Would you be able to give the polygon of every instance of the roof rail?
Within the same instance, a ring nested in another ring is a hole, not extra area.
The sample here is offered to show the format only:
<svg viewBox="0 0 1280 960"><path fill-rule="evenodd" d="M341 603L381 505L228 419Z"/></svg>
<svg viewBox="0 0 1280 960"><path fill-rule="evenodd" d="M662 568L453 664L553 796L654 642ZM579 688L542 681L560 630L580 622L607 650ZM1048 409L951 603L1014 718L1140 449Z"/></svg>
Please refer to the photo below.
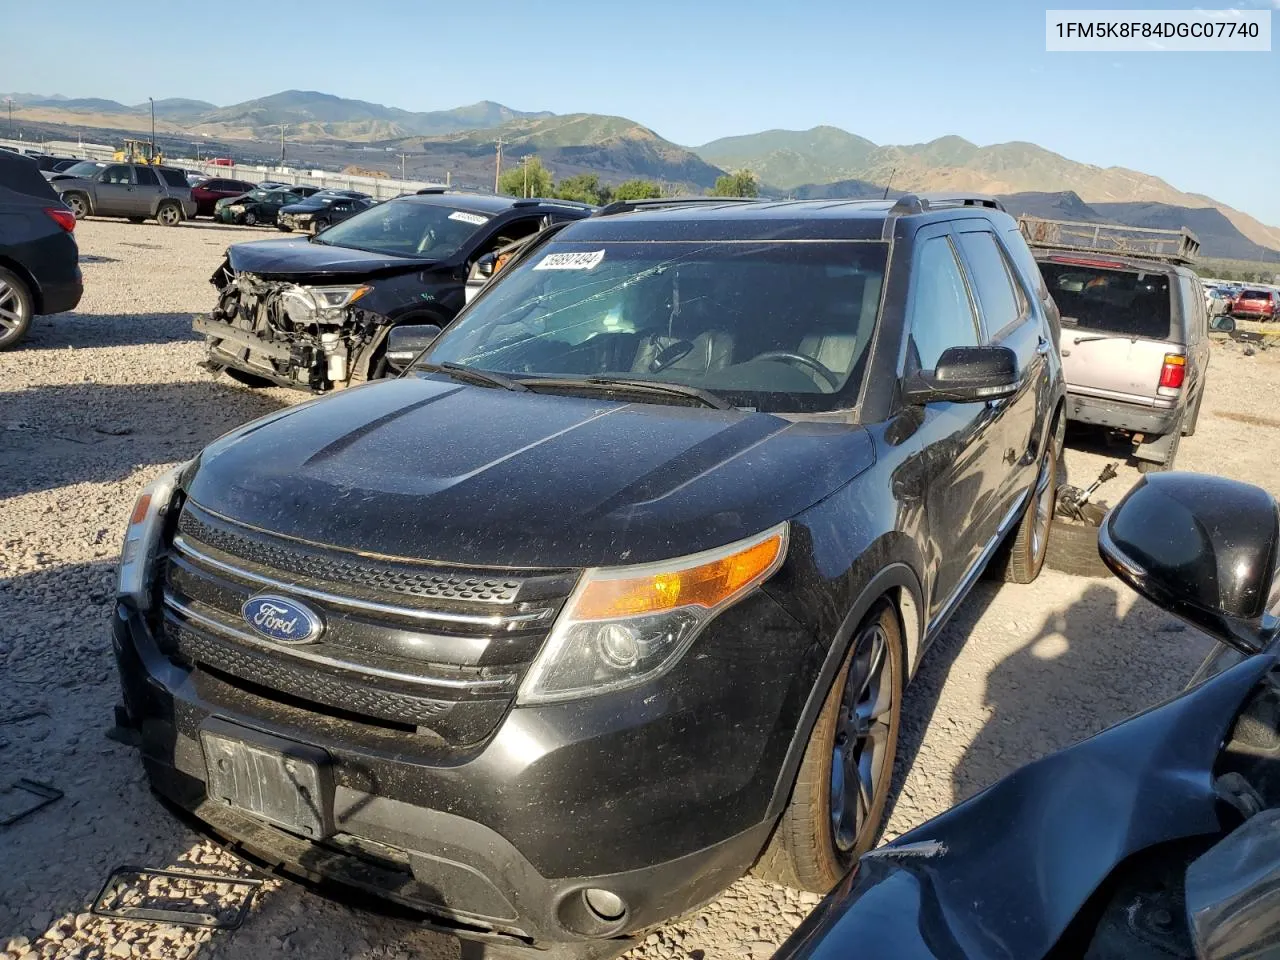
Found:
<svg viewBox="0 0 1280 960"><path fill-rule="evenodd" d="M760 202L758 198L734 197L696 196L692 197L660 198L614 201L602 207L596 212L595 216L606 216L643 209L654 209L670 207Z"/></svg>
<svg viewBox="0 0 1280 960"><path fill-rule="evenodd" d="M1184 265L1194 263L1199 255L1200 242L1197 236L1185 226L1177 230L1135 227L1116 224L1053 220L1029 216L1018 217L1019 228L1030 246L1071 252L1102 253Z"/></svg>
<svg viewBox="0 0 1280 960"><path fill-rule="evenodd" d="M935 193L905 194L899 198L889 212L894 215L912 215L950 207L967 206L977 206L1004 211L1004 207L1000 200L990 195L962 193Z"/></svg>
<svg viewBox="0 0 1280 960"><path fill-rule="evenodd" d="M513 207L548 206L561 206L575 209L596 210L595 205L579 201L551 198L542 198L534 197L514 200Z"/></svg>
<svg viewBox="0 0 1280 960"><path fill-rule="evenodd" d="M415 195L427 195L442 194L450 191L449 187L439 186L429 186L417 190Z"/></svg>

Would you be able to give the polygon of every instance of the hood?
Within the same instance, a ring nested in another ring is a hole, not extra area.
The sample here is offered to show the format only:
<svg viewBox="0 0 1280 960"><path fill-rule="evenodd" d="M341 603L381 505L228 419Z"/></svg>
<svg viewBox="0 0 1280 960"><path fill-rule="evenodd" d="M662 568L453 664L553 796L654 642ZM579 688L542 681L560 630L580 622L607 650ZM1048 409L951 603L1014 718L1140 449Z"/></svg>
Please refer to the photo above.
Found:
<svg viewBox="0 0 1280 960"><path fill-rule="evenodd" d="M235 244L228 248L227 256L235 272L247 272L266 277L288 278L329 274L362 276L389 270L412 270L435 264L433 260L401 257L315 242L307 238L283 238Z"/></svg>
<svg viewBox="0 0 1280 960"><path fill-rule="evenodd" d="M1222 829L1214 773L1218 755L1251 691L1277 663L1274 653L1248 659L1178 697L1051 756L1029 764L951 810L862 857L854 873L830 894L774 956L773 960L846 960L857 944L858 955L914 960L1001 960L1048 956L1076 915L1121 862L1139 851L1182 838L1215 834Z"/></svg>
<svg viewBox="0 0 1280 960"><path fill-rule="evenodd" d="M872 439L863 428L841 424L795 423L767 414L521 393L413 377L362 386L272 415L235 431L206 448L187 493L205 508L255 527L312 542L389 556L493 566L573 567L637 563L683 555L742 539L798 514L870 466L874 459Z"/></svg>
<svg viewBox="0 0 1280 960"><path fill-rule="evenodd" d="M287 213L303 213L314 212L328 208L338 199L333 197L319 198L311 197L283 206L281 212Z"/></svg>

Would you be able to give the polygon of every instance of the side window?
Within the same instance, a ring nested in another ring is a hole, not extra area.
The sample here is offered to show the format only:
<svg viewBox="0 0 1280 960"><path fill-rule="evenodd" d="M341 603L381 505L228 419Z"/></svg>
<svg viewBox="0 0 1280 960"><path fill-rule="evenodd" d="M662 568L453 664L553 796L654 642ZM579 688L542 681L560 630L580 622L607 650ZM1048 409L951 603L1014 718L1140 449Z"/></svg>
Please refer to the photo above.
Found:
<svg viewBox="0 0 1280 960"><path fill-rule="evenodd" d="M130 167L126 165L113 165L105 168L100 178L101 182L115 184L123 184L127 185L132 183L132 179Z"/></svg>
<svg viewBox="0 0 1280 960"><path fill-rule="evenodd" d="M172 168L159 168L159 175L169 187L181 188L190 188L183 171Z"/></svg>
<svg viewBox="0 0 1280 960"><path fill-rule="evenodd" d="M970 270L982 310L985 328L990 337L1026 316L1024 308L1026 303L1025 296L1020 304L1014 289L1014 284L1004 257L997 244L993 233L986 231L959 233L958 240Z"/></svg>
<svg viewBox="0 0 1280 960"><path fill-rule="evenodd" d="M535 233L540 229L541 223L540 218L525 218L511 221L499 228L495 233L477 252L476 256L480 256L500 249Z"/></svg>
<svg viewBox="0 0 1280 960"><path fill-rule="evenodd" d="M907 350L906 374L935 368L942 353L948 348L956 346L975 346L979 343L977 319L955 251L949 238L944 236L926 239L921 245L916 261L911 298L910 327Z"/></svg>
<svg viewBox="0 0 1280 960"><path fill-rule="evenodd" d="M146 167L139 166L135 168L136 181L138 185L158 186L159 182L154 171Z"/></svg>

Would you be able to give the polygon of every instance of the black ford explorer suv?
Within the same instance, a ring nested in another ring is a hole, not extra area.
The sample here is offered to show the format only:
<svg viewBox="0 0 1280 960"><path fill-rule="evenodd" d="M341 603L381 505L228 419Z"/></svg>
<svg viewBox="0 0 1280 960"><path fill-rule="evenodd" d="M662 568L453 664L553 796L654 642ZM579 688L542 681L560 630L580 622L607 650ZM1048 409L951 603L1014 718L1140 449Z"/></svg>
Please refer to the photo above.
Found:
<svg viewBox="0 0 1280 960"><path fill-rule="evenodd" d="M463 306L470 269L485 255L551 224L586 218L595 208L567 201L498 197L431 190L376 205L326 229L321 236L233 244L212 279L219 298L210 316L196 319L193 329L208 336L207 367L252 386L275 383L320 392L383 377L387 331L397 324L446 324Z"/></svg>
<svg viewBox="0 0 1280 960"><path fill-rule="evenodd" d="M289 873L328 878L414 906L458 933L559 950L622 951L635 933L706 901L749 869L792 886L828 891L880 833L905 687L926 649L988 563L1020 583L1038 575L1051 522L1064 395L1060 363L1015 222L988 199L907 197L897 202L638 202L549 231L514 260L398 379L369 384L278 412L227 435L147 487L132 513L121 564L114 642L125 691L119 722L135 727L153 787L242 850Z"/></svg>

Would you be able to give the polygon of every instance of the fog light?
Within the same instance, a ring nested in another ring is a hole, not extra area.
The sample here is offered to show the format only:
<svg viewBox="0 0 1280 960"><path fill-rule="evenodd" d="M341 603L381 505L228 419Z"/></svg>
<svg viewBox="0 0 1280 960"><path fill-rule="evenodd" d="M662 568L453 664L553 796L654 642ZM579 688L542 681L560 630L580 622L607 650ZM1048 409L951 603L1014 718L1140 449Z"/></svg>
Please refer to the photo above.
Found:
<svg viewBox="0 0 1280 960"><path fill-rule="evenodd" d="M603 659L611 666L617 669L627 669L635 665L640 655L639 641L634 630L622 624L614 623L601 627L598 634L597 641Z"/></svg>
<svg viewBox="0 0 1280 960"><path fill-rule="evenodd" d="M584 898L588 906L596 916L605 921L615 921L620 919L626 914L626 906L619 896L609 891L595 888L590 888L584 891Z"/></svg>

